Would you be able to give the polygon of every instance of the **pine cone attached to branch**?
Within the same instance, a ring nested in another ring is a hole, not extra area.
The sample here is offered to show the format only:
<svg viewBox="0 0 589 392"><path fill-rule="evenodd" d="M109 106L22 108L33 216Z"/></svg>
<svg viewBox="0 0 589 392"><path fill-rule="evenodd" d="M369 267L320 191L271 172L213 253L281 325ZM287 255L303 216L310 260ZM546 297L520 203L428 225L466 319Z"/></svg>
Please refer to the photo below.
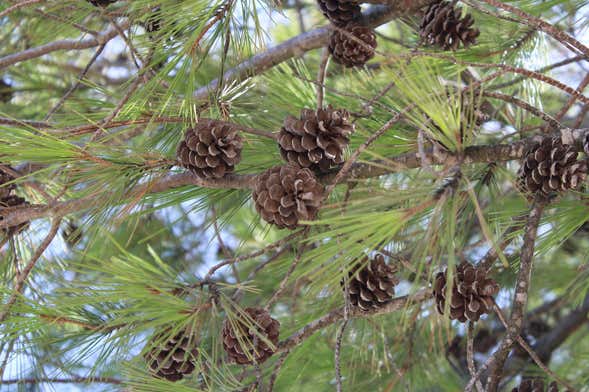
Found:
<svg viewBox="0 0 589 392"><path fill-rule="evenodd" d="M361 8L357 2L348 0L317 0L319 6L325 17L331 21L335 25L340 27L345 25L361 16Z"/></svg>
<svg viewBox="0 0 589 392"><path fill-rule="evenodd" d="M365 258L360 262L349 272L348 291L350 302L353 306L359 308L364 311L381 308L385 306L393 299L395 285L398 284L398 280L395 276L397 269L386 264L383 256L379 254L368 262L368 258ZM343 279L340 283L343 289L345 290Z"/></svg>
<svg viewBox="0 0 589 392"><path fill-rule="evenodd" d="M28 207L30 204L23 198L16 195L8 195L0 200L0 221L4 220L3 214L8 211ZM30 222L25 222L18 225L9 227L1 229L0 230L9 236L17 234L25 230L28 226Z"/></svg>
<svg viewBox="0 0 589 392"><path fill-rule="evenodd" d="M349 141L349 136L353 133L355 128L349 119L349 113L345 110L334 110L331 105L326 108L317 110L303 109L299 119L292 116L286 118L278 137L279 149L284 160L315 170L324 171L335 165L343 163L343 152Z"/></svg>
<svg viewBox="0 0 589 392"><path fill-rule="evenodd" d="M545 389L545 384L543 380L539 379L527 379L522 381L518 387L512 389L512 392L560 392L556 382L554 381L550 383L547 389Z"/></svg>
<svg viewBox="0 0 589 392"><path fill-rule="evenodd" d="M463 19L461 16L461 9L454 6L452 2L441 1L430 5L423 18L420 27L420 35L426 44L439 47L445 50L457 50L462 42L464 48L476 43L476 39L480 34L480 30L473 28L474 20L471 14L467 14Z"/></svg>
<svg viewBox="0 0 589 392"><path fill-rule="evenodd" d="M151 339L150 344L157 345L144 355L150 371L154 377L165 379L169 381L177 381L190 374L195 370L198 362L198 350L197 346L196 335L187 331L181 331L167 341L162 342L165 335L171 331L169 329L156 335Z"/></svg>
<svg viewBox="0 0 589 392"><path fill-rule="evenodd" d="M547 137L542 142L535 145L528 151L520 168L518 175L518 185L522 191L531 194L535 194L541 197L547 197L556 192L565 191L569 189L576 189L586 180L588 168L585 160L577 160L578 154L576 147L572 145L564 145L560 137Z"/></svg>
<svg viewBox="0 0 589 392"><path fill-rule="evenodd" d="M331 32L328 46L330 54L333 56L334 61L348 68L355 67L361 67L375 55L375 50L377 46L376 36L374 32L371 28L359 25L349 24L341 29L335 29Z"/></svg>
<svg viewBox="0 0 589 392"><path fill-rule="evenodd" d="M312 171L306 168L301 168L294 164L287 164L283 166L274 167L256 177L254 186L253 197L256 209L264 220L281 228L293 229L297 227L300 220L312 220L316 218L323 195L324 188L318 181Z"/></svg>
<svg viewBox="0 0 589 392"><path fill-rule="evenodd" d="M251 364L255 363L260 364L272 356L278 343L280 323L271 317L267 311L259 308L245 308L245 315L240 313L236 321L232 321L228 319L224 321L222 333L223 337L223 346L228 355L230 360L238 364Z"/></svg>
<svg viewBox="0 0 589 392"><path fill-rule="evenodd" d="M208 119L201 119L195 127L187 131L185 138L179 145L177 151L178 160L182 166L190 170L199 177L205 179L216 179L224 177L225 174L233 172L234 168L239 162L241 158L242 140L235 125L230 124L220 121Z"/></svg>
<svg viewBox="0 0 589 392"><path fill-rule="evenodd" d="M481 315L488 313L492 306L493 300L493 296L497 294L499 290L498 284L492 279L487 277L487 272L482 268L478 268L467 262L464 262L457 266L454 276L449 306L451 320L457 319L461 322L472 321L478 321ZM433 290L438 312L443 315L446 303L447 285L447 269L444 273L440 272L435 278Z"/></svg>

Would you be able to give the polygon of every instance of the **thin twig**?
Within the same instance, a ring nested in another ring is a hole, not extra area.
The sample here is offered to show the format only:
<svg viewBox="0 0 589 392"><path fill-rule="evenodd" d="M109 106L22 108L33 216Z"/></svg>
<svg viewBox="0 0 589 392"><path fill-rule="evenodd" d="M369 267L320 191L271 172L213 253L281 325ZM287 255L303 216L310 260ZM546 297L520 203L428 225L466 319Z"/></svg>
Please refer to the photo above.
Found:
<svg viewBox="0 0 589 392"><path fill-rule="evenodd" d="M326 75L330 57L329 49L325 47L322 52L317 78L317 108L318 110L323 108L324 92L324 83Z"/></svg>
<svg viewBox="0 0 589 392"><path fill-rule="evenodd" d="M476 373L476 368L474 360L474 335L473 331L474 329L474 325L472 321L469 321L467 329L467 365L472 378ZM478 392L483 392L483 387L481 382L478 379L475 385Z"/></svg>
<svg viewBox="0 0 589 392"><path fill-rule="evenodd" d="M335 360L336 386L336 392L342 392L342 386L341 363L341 348L345 329L349 322L350 321L345 318L338 332L336 337L335 354L334 352Z"/></svg>

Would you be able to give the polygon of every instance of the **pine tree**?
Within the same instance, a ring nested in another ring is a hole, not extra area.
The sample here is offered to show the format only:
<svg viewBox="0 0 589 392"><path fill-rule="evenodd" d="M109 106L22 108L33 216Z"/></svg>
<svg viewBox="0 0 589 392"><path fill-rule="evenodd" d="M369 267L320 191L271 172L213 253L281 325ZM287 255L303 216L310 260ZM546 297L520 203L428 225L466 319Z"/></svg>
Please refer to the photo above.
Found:
<svg viewBox="0 0 589 392"><path fill-rule="evenodd" d="M473 1L232 0L0 1L0 381L0 391L68 390L68 383L87 391L415 391L584 390L589 383L589 263L587 170L589 149L586 2L581 0Z"/></svg>

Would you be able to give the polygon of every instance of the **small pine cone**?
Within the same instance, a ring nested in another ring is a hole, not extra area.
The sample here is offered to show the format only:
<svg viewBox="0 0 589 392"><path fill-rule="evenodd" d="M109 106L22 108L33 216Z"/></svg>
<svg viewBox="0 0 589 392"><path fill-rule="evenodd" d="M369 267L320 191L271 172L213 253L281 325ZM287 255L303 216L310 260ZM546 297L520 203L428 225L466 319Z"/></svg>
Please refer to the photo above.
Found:
<svg viewBox="0 0 589 392"><path fill-rule="evenodd" d="M86 0L89 2L93 5L97 7L106 7L111 4L116 2L118 0Z"/></svg>
<svg viewBox="0 0 589 392"><path fill-rule="evenodd" d="M319 6L325 17L331 21L335 25L340 27L345 25L361 16L361 7L357 2L348 0L317 0Z"/></svg>
<svg viewBox="0 0 589 392"><path fill-rule="evenodd" d="M543 197L549 197L552 193L572 189L577 189L585 180L587 176L587 162L577 160L578 153L575 146L563 144L560 137L547 137L540 143L535 145L528 151L520 168L518 175L518 185L521 190L530 194L536 194Z"/></svg>
<svg viewBox="0 0 589 392"><path fill-rule="evenodd" d="M182 166L190 170L199 177L204 179L213 178L217 179L225 176L225 174L233 172L235 165L238 164L241 158L242 140L235 125L216 120L206 119L201 119L195 128L188 130L183 141L179 145L177 151L178 160Z"/></svg>
<svg viewBox="0 0 589 392"><path fill-rule="evenodd" d="M256 177L253 194L253 198L256 209L264 220L281 228L293 229L297 227L300 220L312 220L316 218L323 195L324 188L318 181L312 171L306 168L301 168L294 164L286 164L286 165L274 167Z"/></svg>
<svg viewBox="0 0 589 392"><path fill-rule="evenodd" d="M223 338L223 346L231 361L241 365L245 364L262 363L272 356L278 343L280 323L271 317L267 311L260 308L246 308L244 311L247 317L244 314L240 313L237 319L233 322L228 319L224 321L222 332ZM275 347L273 348L267 343L269 342ZM257 332L253 332L252 328L255 328Z"/></svg>
<svg viewBox="0 0 589 392"><path fill-rule="evenodd" d="M355 127L349 120L349 113L345 110L334 110L331 105L326 108L317 110L303 109L299 120L291 115L286 118L278 136L278 141L281 154L284 160L315 170L326 171L332 166L343 163L343 152L349 141L349 137L354 131Z"/></svg>
<svg viewBox="0 0 589 392"><path fill-rule="evenodd" d="M0 78L0 102L7 103L11 100L13 96L13 92L12 85L4 80L4 79Z"/></svg>
<svg viewBox="0 0 589 392"><path fill-rule="evenodd" d="M6 184L15 179L11 176L12 175L6 173L0 169L0 201L5 198L8 197L11 192L11 191L15 189L15 185L14 183L8 184Z"/></svg>
<svg viewBox="0 0 589 392"><path fill-rule="evenodd" d="M349 68L362 66L375 55L375 50L377 46L376 36L374 32L371 28L359 25L349 24L344 27L343 30L335 29L331 32L328 46L330 53L335 61Z"/></svg>
<svg viewBox="0 0 589 392"><path fill-rule="evenodd" d="M394 288L398 281L395 276L397 269L386 264L382 255L378 254L369 263L367 258L356 264L349 273L348 289L348 293L351 305L359 308L364 311L381 308L391 301L394 295ZM340 283L345 290L343 279Z"/></svg>
<svg viewBox="0 0 589 392"><path fill-rule="evenodd" d="M498 284L492 279L487 277L487 272L482 268L476 267L469 263L465 262L456 267L449 306L451 320L457 319L461 322L472 321L478 321L481 315L487 313L491 308L493 300L492 298L499 290ZM443 315L446 302L447 271L441 272L435 278L433 290L438 312Z"/></svg>
<svg viewBox="0 0 589 392"><path fill-rule="evenodd" d="M471 14L467 14L463 19L461 16L461 8L455 7L452 2L441 1L431 5L426 12L420 24L420 35L425 42L429 45L441 47L444 50L457 50L462 42L464 48L476 43L476 39L480 33L479 29L473 28L474 20Z"/></svg>
<svg viewBox="0 0 589 392"><path fill-rule="evenodd" d="M187 331L181 331L166 341L162 341L171 330L167 328L164 332L154 335L149 344L155 345L152 349L145 354L144 357L149 367L150 372L154 377L165 379L169 381L176 381L181 380L184 376L189 375L195 370L198 362L198 352L196 335Z"/></svg>
<svg viewBox="0 0 589 392"><path fill-rule="evenodd" d="M520 383L519 387L513 388L511 392L560 392L556 382L554 381L549 384L548 389L545 389L545 385L543 380L538 379L525 379Z"/></svg>
<svg viewBox="0 0 589 392"><path fill-rule="evenodd" d="M3 219L3 212L6 210L14 210L20 208L26 207L30 205L24 198L14 195L10 195L1 199L0 200L0 221L4 220ZM10 236L21 232L27 228L30 222L25 222L18 225L6 228L1 229L4 233Z"/></svg>

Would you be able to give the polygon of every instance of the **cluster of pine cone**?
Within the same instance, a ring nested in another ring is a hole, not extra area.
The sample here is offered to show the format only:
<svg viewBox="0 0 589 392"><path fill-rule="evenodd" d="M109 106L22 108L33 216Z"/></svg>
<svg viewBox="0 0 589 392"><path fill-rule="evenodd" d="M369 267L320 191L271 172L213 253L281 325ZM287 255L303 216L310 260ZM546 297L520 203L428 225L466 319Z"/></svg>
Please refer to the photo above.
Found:
<svg viewBox="0 0 589 392"><path fill-rule="evenodd" d="M354 132L354 126L350 121L350 114L345 110L337 110L329 106L316 110L304 109L299 118L287 117L277 137L280 152L287 164L280 166L275 166L256 176L253 186L253 198L256 209L264 220L280 228L295 229L301 220L315 220L320 205L323 199L324 188L315 174L323 172L343 162L344 151L348 144L350 135ZM184 140L178 145L177 156L180 164L202 179L220 179L233 172L240 160L243 142L237 125L217 120L201 119L195 127L187 131Z"/></svg>
<svg viewBox="0 0 589 392"><path fill-rule="evenodd" d="M224 320L221 336L223 346L231 362L242 365L261 364L273 355L276 350L278 343L280 323L271 317L268 311L260 308L247 308L232 319L228 318ZM170 335L171 329L167 328L152 337L148 344L150 350L145 353L144 357L150 372L154 377L171 381L177 381L193 373L199 366L199 358L198 339L196 333L190 328L176 333L166 340L165 336Z"/></svg>
<svg viewBox="0 0 589 392"><path fill-rule="evenodd" d="M4 220L3 219L2 213L20 208L29 206L30 204L23 198L15 194L16 187L15 184L10 182L14 180L14 177L0 170L0 221ZM18 225L2 229L1 232L9 236L20 233L28 227L28 222L25 222Z"/></svg>

